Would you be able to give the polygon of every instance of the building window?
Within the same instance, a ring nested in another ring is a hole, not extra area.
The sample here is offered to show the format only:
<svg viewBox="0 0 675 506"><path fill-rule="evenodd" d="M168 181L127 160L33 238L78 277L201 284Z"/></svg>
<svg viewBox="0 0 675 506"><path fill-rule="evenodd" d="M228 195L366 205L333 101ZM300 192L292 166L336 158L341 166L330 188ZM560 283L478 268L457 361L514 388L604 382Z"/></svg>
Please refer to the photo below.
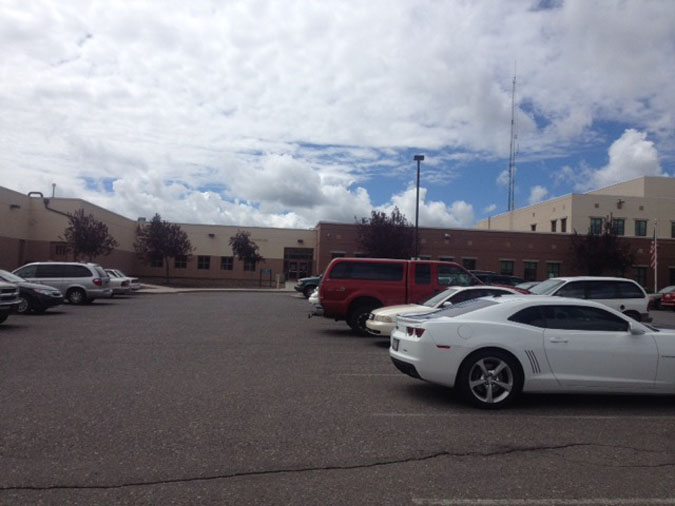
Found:
<svg viewBox="0 0 675 506"><path fill-rule="evenodd" d="M561 225L560 230L562 233L566 233L567 231L567 218L561 218L560 223Z"/></svg>
<svg viewBox="0 0 675 506"><path fill-rule="evenodd" d="M559 277L560 276L561 268L561 263L559 262L547 262L547 278Z"/></svg>
<svg viewBox="0 0 675 506"><path fill-rule="evenodd" d="M537 272L538 262L532 261L524 261L524 270L523 277L525 281L537 281Z"/></svg>
<svg viewBox="0 0 675 506"><path fill-rule="evenodd" d="M672 222L671 223L671 238L675 238L675 221L674 221Z"/></svg>
<svg viewBox="0 0 675 506"><path fill-rule="evenodd" d="M589 230L591 234L598 235L602 233L603 218L592 218L594 217L590 218L590 225Z"/></svg>
<svg viewBox="0 0 675 506"><path fill-rule="evenodd" d="M617 219L612 219L612 223L611 228L612 232L614 235L623 236L625 232L625 220L622 218L615 218Z"/></svg>
<svg viewBox="0 0 675 506"><path fill-rule="evenodd" d="M198 266L197 264L198 269L206 270L210 269L210 256L198 256Z"/></svg>
<svg viewBox="0 0 675 506"><path fill-rule="evenodd" d="M645 220L635 220L635 236L646 236L647 234L647 221Z"/></svg>
<svg viewBox="0 0 675 506"><path fill-rule="evenodd" d="M475 270L476 268L476 259L474 258L463 258L462 260L462 264L465 269L470 270Z"/></svg>
<svg viewBox="0 0 675 506"><path fill-rule="evenodd" d="M221 270L227 270L232 271L233 269L233 263L234 257L230 256L223 256L222 255L220 264L221 266Z"/></svg>
<svg viewBox="0 0 675 506"><path fill-rule="evenodd" d="M512 260L500 260L500 274L509 275L513 275L514 273L514 261Z"/></svg>
<svg viewBox="0 0 675 506"><path fill-rule="evenodd" d="M536 231L536 225L537 227L536 222L535 224L531 224L531 231L534 231L532 232Z"/></svg>
<svg viewBox="0 0 675 506"><path fill-rule="evenodd" d="M55 247L55 254L58 255L62 256L67 254L68 252L68 246L64 244L57 244Z"/></svg>
<svg viewBox="0 0 675 506"><path fill-rule="evenodd" d="M454 261L454 257L450 256L439 256L439 261L443 261L452 262Z"/></svg>
<svg viewBox="0 0 675 506"><path fill-rule="evenodd" d="M161 257L156 257L151 260L151 267L163 267L163 258Z"/></svg>
<svg viewBox="0 0 675 506"><path fill-rule="evenodd" d="M174 258L174 267L177 268L183 268L183 269L187 267L187 256L185 255L179 255Z"/></svg>
<svg viewBox="0 0 675 506"><path fill-rule="evenodd" d="M256 269L256 261L244 260L244 264L243 269L245 271L254 272Z"/></svg>
<svg viewBox="0 0 675 506"><path fill-rule="evenodd" d="M419 259L422 260L431 260L431 255L419 255Z"/></svg>
<svg viewBox="0 0 675 506"><path fill-rule="evenodd" d="M647 281L647 267L640 266L636 266L634 272L634 280L643 287L646 287Z"/></svg>
<svg viewBox="0 0 675 506"><path fill-rule="evenodd" d="M344 257L346 256L346 252L340 251L332 251L331 254L331 258L339 258Z"/></svg>
<svg viewBox="0 0 675 506"><path fill-rule="evenodd" d="M557 220L551 220L551 232L557 232Z"/></svg>
<svg viewBox="0 0 675 506"><path fill-rule="evenodd" d="M675 285L675 268L670 267L669 270L669 285Z"/></svg>
<svg viewBox="0 0 675 506"><path fill-rule="evenodd" d="M354 255L355 258L366 258L368 257L367 253L361 252L355 252Z"/></svg>

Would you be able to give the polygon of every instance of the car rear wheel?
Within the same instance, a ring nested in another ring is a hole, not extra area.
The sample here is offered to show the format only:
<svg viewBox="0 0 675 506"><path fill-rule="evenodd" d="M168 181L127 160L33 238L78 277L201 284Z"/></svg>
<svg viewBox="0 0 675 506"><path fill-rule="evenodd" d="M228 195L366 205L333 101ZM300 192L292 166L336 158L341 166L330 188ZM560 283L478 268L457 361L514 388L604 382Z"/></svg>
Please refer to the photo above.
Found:
<svg viewBox="0 0 675 506"><path fill-rule="evenodd" d="M33 306L32 302L29 297L24 296L20 295L19 297L20 303L15 311L19 314L26 314L30 312L33 308Z"/></svg>
<svg viewBox="0 0 675 506"><path fill-rule="evenodd" d="M9 315L9 313L0 313L0 323L4 322L7 319Z"/></svg>
<svg viewBox="0 0 675 506"><path fill-rule="evenodd" d="M366 326L367 321L371 312L375 309L381 306L381 305L374 302L362 303L357 305L352 309L347 318L347 323L356 334L364 336L373 335Z"/></svg>
<svg viewBox="0 0 675 506"><path fill-rule="evenodd" d="M458 373L457 386L460 393L466 400L475 406L485 409L498 409L506 406L513 402L523 388L523 375L517 362L511 355L503 351L495 349L488 349L479 351L468 357L462 365Z"/></svg>
<svg viewBox="0 0 675 506"><path fill-rule="evenodd" d="M69 290L66 297L71 304L79 305L87 303L86 295L83 290L78 288L73 289Z"/></svg>

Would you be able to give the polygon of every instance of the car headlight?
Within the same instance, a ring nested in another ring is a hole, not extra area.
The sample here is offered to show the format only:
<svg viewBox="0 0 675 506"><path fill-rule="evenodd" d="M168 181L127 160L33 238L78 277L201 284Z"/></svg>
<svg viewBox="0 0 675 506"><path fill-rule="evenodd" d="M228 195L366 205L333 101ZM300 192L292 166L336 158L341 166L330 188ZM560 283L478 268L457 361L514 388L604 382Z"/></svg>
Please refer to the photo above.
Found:
<svg viewBox="0 0 675 506"><path fill-rule="evenodd" d="M34 291L37 293L44 295L53 295L55 292L53 290L43 289L35 289Z"/></svg>
<svg viewBox="0 0 675 506"><path fill-rule="evenodd" d="M393 318L390 316L380 315L376 315L375 318L376 321L386 322L389 323L393 322Z"/></svg>

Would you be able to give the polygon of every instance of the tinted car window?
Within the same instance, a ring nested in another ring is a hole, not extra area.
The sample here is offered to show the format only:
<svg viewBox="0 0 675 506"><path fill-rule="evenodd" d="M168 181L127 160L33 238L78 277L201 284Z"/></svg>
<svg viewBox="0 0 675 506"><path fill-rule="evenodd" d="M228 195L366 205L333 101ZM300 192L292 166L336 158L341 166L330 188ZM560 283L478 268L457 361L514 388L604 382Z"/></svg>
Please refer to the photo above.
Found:
<svg viewBox="0 0 675 506"><path fill-rule="evenodd" d="M415 284L431 284L431 264L415 264Z"/></svg>
<svg viewBox="0 0 675 506"><path fill-rule="evenodd" d="M628 331L628 322L611 313L602 309L589 307L575 306L544 306L543 309L546 320L546 324L548 328L565 330L596 331Z"/></svg>
<svg viewBox="0 0 675 506"><path fill-rule="evenodd" d="M536 306L534 307L530 307L520 310L509 318L510 321L542 328L546 328L546 321L540 307Z"/></svg>
<svg viewBox="0 0 675 506"><path fill-rule="evenodd" d="M587 295L589 299L612 299L617 298L617 283L614 281L591 281L587 282Z"/></svg>
<svg viewBox="0 0 675 506"><path fill-rule="evenodd" d="M477 284L475 278L462 268L458 266L438 264L438 283L445 285L470 286Z"/></svg>
<svg viewBox="0 0 675 506"><path fill-rule="evenodd" d="M63 265L64 271L62 277L72 278L92 277L92 274L88 268L82 265Z"/></svg>
<svg viewBox="0 0 675 506"><path fill-rule="evenodd" d="M570 282L561 287L555 294L557 296L579 298L585 298L585 282Z"/></svg>
<svg viewBox="0 0 675 506"><path fill-rule="evenodd" d="M64 270L62 265L58 264L42 264L37 266L36 273L35 277L42 278L57 278L64 277Z"/></svg>
<svg viewBox="0 0 675 506"><path fill-rule="evenodd" d="M340 262L332 268L330 275L330 279L361 279L368 280L399 281L403 279L403 264L397 263L388 263L352 262Z"/></svg>
<svg viewBox="0 0 675 506"><path fill-rule="evenodd" d="M31 265L22 268L16 271L16 275L17 275L25 279L26 278L32 278L36 277L36 274L37 266L33 265Z"/></svg>
<svg viewBox="0 0 675 506"><path fill-rule="evenodd" d="M93 266L94 270L95 270L99 277L106 278L104 277L110 276L99 266Z"/></svg>
<svg viewBox="0 0 675 506"><path fill-rule="evenodd" d="M629 282L618 282L617 286L619 294L619 298L641 298L645 297L643 290L636 284Z"/></svg>

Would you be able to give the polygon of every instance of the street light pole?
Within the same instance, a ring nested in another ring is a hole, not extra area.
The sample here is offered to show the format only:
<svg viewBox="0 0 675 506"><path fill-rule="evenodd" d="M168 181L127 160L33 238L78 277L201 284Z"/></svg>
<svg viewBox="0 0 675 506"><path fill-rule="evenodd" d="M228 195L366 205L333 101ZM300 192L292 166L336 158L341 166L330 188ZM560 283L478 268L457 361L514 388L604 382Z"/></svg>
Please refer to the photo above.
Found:
<svg viewBox="0 0 675 506"><path fill-rule="evenodd" d="M417 173L416 196L416 204L415 227L415 258L418 258L419 248L418 235L419 213L419 199L420 177L420 162L424 160L424 155L415 155L413 160L417 161Z"/></svg>

